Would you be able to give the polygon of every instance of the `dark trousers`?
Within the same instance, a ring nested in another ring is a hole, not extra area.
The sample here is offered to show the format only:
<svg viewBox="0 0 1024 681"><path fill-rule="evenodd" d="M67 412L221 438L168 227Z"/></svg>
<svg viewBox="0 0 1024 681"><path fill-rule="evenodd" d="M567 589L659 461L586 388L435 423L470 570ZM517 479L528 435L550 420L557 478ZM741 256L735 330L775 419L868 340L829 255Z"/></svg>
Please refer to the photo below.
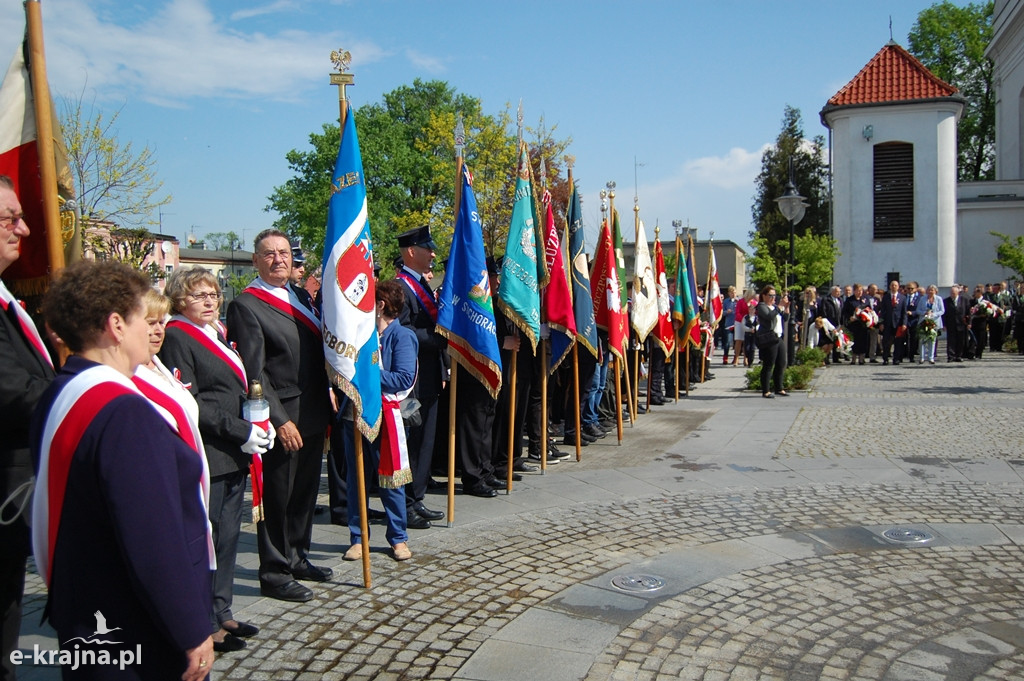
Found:
<svg viewBox="0 0 1024 681"><path fill-rule="evenodd" d="M947 335L947 359L959 359L963 357L966 340L966 327L946 327L945 332Z"/></svg>
<svg viewBox="0 0 1024 681"><path fill-rule="evenodd" d="M496 403L484 385L475 377L460 367L457 384L456 407L457 418L455 423L456 453L457 459L461 464L462 474L461 479L464 489L474 486L494 475L494 465L492 459L492 431L494 426Z"/></svg>
<svg viewBox="0 0 1024 681"><path fill-rule="evenodd" d="M990 350L993 352L1001 352L1005 334L1005 318L992 318L988 320L988 333L990 341Z"/></svg>
<svg viewBox="0 0 1024 681"><path fill-rule="evenodd" d="M407 444L413 481L406 486L406 503L410 508L417 502L422 502L426 494L433 458L439 399L437 395L418 397L421 404L419 412L421 419L421 424L407 429Z"/></svg>
<svg viewBox="0 0 1024 681"><path fill-rule="evenodd" d="M303 433L303 447L298 453L287 453L280 442L263 456L264 468L264 490L263 503L265 519L257 524L257 537L260 560L259 577L262 585L278 586L292 581L292 572L304 570L308 566L307 557L312 531L312 524L322 467L323 434L316 435Z"/></svg>
<svg viewBox="0 0 1024 681"><path fill-rule="evenodd" d="M975 343L972 356L978 359L982 358L983 352L988 342L989 320L986 318L976 320L972 320L971 327L971 331L974 335Z"/></svg>
<svg viewBox="0 0 1024 681"><path fill-rule="evenodd" d="M786 367L786 350L785 345L781 340L778 342L759 346L760 356L762 364L761 377L762 393L779 392L784 389L783 377Z"/></svg>
<svg viewBox="0 0 1024 681"><path fill-rule="evenodd" d="M508 462L508 447L509 429L512 428L513 448L513 461L522 455L522 437L527 415L531 387L533 380L533 358L529 347L522 347L514 357L512 351L502 350L501 355L503 371L503 383L497 402L493 427L492 454L492 461L495 469L506 469ZM509 423L511 364L514 360L516 365L515 423Z"/></svg>
<svg viewBox="0 0 1024 681"><path fill-rule="evenodd" d="M213 575L213 603L211 623L215 633L224 622L235 619L232 611L234 575L240 531L242 521L247 472L242 470L210 479L210 491L209 514L217 563L217 568Z"/></svg>
<svg viewBox="0 0 1024 681"><path fill-rule="evenodd" d="M0 525L0 594L0 613L2 613L2 631L0 631L0 679L6 680L14 679L17 666L11 663L10 654L17 647L22 616L22 606L27 558L30 553L30 531L24 520L19 520L9 525Z"/></svg>
<svg viewBox="0 0 1024 681"><path fill-rule="evenodd" d="M882 348L882 356L884 361L889 361L890 356L895 364L904 360L906 337L902 338L897 338L895 334L897 329L891 329L887 326L883 331L881 344Z"/></svg>
<svg viewBox="0 0 1024 681"><path fill-rule="evenodd" d="M919 347L919 341L917 335L917 324L908 325L907 338L907 359L911 362L913 362L916 353Z"/></svg>

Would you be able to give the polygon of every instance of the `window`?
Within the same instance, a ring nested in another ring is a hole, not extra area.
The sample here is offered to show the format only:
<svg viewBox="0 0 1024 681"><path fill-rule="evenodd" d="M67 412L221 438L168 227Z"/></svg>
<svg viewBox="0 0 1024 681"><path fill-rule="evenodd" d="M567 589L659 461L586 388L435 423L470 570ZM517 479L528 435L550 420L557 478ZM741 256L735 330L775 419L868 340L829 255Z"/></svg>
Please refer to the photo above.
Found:
<svg viewBox="0 0 1024 681"><path fill-rule="evenodd" d="M874 200L873 239L914 239L914 229L913 144L897 142L874 145L873 190Z"/></svg>

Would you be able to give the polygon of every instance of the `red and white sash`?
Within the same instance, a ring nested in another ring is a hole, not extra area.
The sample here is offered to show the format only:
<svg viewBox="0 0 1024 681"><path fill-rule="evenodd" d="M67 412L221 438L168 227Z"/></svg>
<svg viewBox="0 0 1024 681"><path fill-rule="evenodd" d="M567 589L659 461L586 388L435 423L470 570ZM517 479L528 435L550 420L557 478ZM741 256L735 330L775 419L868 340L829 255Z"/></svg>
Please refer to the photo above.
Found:
<svg viewBox="0 0 1024 681"><path fill-rule="evenodd" d="M0 305L6 313L13 306L19 324L27 340L52 369L54 365L46 348L35 324L27 312L8 290L0 280Z"/></svg>
<svg viewBox="0 0 1024 681"><path fill-rule="evenodd" d="M56 543L66 487L72 461L81 439L97 414L113 400L124 395L133 394L144 397L132 381L116 370L104 364L87 369L71 379L60 392L52 405L44 426L41 447L39 469L33 502L32 543L38 570L49 586L51 578L51 560ZM173 428L169 413L157 409Z"/></svg>
<svg viewBox="0 0 1024 681"><path fill-rule="evenodd" d="M244 366L240 357L233 349L221 342L214 332L212 336L209 332L210 327L203 328L181 315L174 315L168 323L167 327L181 330L214 355L226 362L241 382L243 390L247 390L248 383Z"/></svg>
<svg viewBox="0 0 1024 681"><path fill-rule="evenodd" d="M416 296L433 321L436 322L438 315L438 308L436 299L434 293L425 288L419 279L413 276L407 271L403 269L398 272L396 276L403 281Z"/></svg>
<svg viewBox="0 0 1024 681"><path fill-rule="evenodd" d="M289 286L272 287L260 278L256 278L243 292L253 295L269 305L291 316L299 322L318 337L322 339L321 322L312 311L301 303L299 299Z"/></svg>

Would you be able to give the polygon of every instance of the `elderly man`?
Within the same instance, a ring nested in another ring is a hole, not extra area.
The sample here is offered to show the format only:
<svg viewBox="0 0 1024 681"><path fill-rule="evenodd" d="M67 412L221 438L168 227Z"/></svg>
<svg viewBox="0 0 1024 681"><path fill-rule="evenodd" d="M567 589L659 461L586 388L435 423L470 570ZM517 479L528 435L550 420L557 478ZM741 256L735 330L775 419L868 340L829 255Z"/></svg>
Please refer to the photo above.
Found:
<svg viewBox="0 0 1024 681"><path fill-rule="evenodd" d="M259 380L270 406L270 420L277 433L275 446L263 455L263 505L265 519L257 524L261 593L285 601L303 602L313 599L313 591L295 580L329 581L333 571L310 564L307 559L311 538L313 516L320 478L324 438L330 411L330 405L320 322L306 299L300 298L289 284L292 270L292 250L286 234L270 228L255 237L253 263L260 276L232 301L227 310L228 339L237 344L249 380Z"/></svg>
<svg viewBox="0 0 1024 681"><path fill-rule="evenodd" d="M882 346L883 364L888 364L892 355L893 365L899 365L904 357L903 344L905 340L907 321L907 297L900 290L900 284L896 279L889 282L889 289L887 294L883 295L878 307L879 327L882 337ZM892 349L895 343L895 351L893 354ZM901 332L903 336L898 337ZM903 331L899 332L902 326Z"/></svg>
<svg viewBox="0 0 1024 681"><path fill-rule="evenodd" d="M29 448L29 423L39 398L54 376L53 364L33 321L4 285L0 282L0 373L4 377L0 384L0 472L0 504L4 509L0 524L0 610L2 614L2 637L0 641L0 679L13 679L16 671L9 656L18 643L26 562L30 549L30 534L25 513L31 493L33 466ZM21 240L29 235L29 228L23 218L22 208L10 177L0 175L0 275L19 258Z"/></svg>
<svg viewBox="0 0 1024 681"><path fill-rule="evenodd" d="M944 299L944 306L943 327L947 335L947 362L961 362L966 349L966 339L968 324L968 314L969 310L967 298L962 295L961 287L954 283L950 288L950 296Z"/></svg>

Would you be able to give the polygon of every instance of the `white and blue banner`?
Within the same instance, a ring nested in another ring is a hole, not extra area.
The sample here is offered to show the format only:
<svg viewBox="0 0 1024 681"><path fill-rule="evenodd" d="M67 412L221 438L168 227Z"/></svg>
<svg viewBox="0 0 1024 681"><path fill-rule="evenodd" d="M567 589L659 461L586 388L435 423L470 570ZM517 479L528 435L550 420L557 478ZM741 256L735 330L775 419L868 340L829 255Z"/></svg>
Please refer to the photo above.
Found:
<svg viewBox="0 0 1024 681"><path fill-rule="evenodd" d="M376 438L381 424L382 404L379 358L379 342L376 325L373 253L362 164L353 111L348 110L336 163L328 209L322 283L322 318L325 355L332 382L348 396L354 407L354 421L361 433L371 441Z"/></svg>

